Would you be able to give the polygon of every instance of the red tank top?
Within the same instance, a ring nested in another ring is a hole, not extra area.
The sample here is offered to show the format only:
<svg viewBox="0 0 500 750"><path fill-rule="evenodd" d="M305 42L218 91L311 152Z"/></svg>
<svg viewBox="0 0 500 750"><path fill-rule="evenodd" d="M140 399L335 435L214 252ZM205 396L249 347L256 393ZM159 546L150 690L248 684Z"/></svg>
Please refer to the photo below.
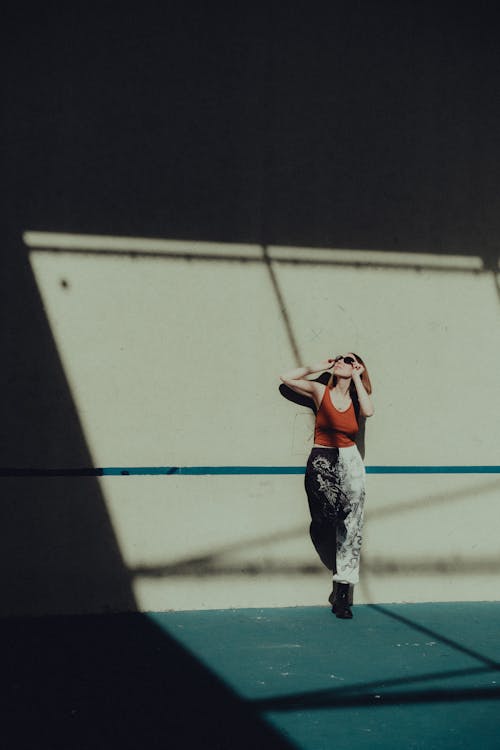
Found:
<svg viewBox="0 0 500 750"><path fill-rule="evenodd" d="M323 395L321 403L316 416L314 436L314 443L320 445L327 447L348 447L354 445L354 439L359 429L353 404L345 411L338 411L333 404L330 395L330 389L326 385Z"/></svg>

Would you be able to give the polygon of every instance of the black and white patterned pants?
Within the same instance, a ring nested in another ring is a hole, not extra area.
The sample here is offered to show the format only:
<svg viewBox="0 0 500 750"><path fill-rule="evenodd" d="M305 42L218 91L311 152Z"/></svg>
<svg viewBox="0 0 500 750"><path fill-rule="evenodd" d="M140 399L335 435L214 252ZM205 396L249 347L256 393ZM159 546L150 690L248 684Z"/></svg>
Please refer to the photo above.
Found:
<svg viewBox="0 0 500 750"><path fill-rule="evenodd" d="M345 448L312 448L307 464L305 478L305 485L311 517L310 533L312 541L324 565L334 573L332 580L354 584L358 582L365 494L365 468L357 447L355 445Z"/></svg>

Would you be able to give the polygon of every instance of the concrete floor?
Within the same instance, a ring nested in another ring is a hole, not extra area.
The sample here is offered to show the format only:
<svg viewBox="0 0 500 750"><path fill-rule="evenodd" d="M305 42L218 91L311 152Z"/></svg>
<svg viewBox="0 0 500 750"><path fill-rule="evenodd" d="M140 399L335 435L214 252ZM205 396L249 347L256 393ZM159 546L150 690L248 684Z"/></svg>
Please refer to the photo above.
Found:
<svg viewBox="0 0 500 750"><path fill-rule="evenodd" d="M499 747L500 717L500 602L355 605L353 621L340 621L325 607L314 607L178 612L3 620L0 624L3 672L2 731L6 747L71 748L149 747L234 749L239 748L313 749L402 748L465 748L476 742L484 749Z"/></svg>

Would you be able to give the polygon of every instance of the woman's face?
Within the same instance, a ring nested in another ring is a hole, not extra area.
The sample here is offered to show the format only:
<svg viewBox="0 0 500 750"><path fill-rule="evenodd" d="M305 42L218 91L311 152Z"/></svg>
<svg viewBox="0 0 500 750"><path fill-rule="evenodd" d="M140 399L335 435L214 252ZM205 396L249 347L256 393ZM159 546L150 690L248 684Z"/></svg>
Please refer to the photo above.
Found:
<svg viewBox="0 0 500 750"><path fill-rule="evenodd" d="M348 360L350 359L355 362L357 361L352 353L347 353L349 354L339 356L336 360L333 369L333 374L342 377L349 377L352 375L353 367L353 363ZM347 358L347 362L346 363L345 358Z"/></svg>

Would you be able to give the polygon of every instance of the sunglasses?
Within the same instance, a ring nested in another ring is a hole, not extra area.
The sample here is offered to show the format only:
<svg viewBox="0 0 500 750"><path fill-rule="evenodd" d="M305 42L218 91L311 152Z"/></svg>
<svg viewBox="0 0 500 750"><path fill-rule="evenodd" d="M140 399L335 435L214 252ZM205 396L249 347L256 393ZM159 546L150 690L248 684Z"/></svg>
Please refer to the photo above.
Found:
<svg viewBox="0 0 500 750"><path fill-rule="evenodd" d="M341 362L339 361L344 361L345 364L349 365L353 365L356 361L356 360L349 356L339 356L334 359L334 363Z"/></svg>

